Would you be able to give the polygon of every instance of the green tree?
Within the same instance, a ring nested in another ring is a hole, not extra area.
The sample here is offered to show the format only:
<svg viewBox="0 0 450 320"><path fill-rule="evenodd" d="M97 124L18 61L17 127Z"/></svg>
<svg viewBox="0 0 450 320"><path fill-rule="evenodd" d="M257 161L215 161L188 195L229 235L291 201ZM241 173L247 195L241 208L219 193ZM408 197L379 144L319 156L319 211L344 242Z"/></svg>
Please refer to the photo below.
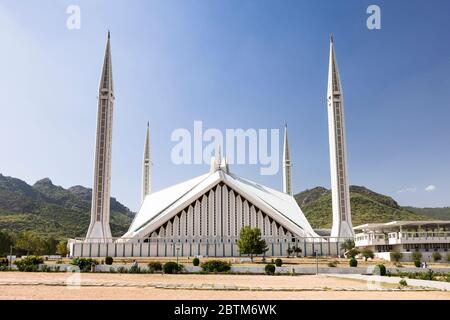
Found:
<svg viewBox="0 0 450 320"><path fill-rule="evenodd" d="M369 258L373 259L374 258L374 254L373 251L367 248L364 248L361 252L361 253L364 258L366 262L368 259Z"/></svg>
<svg viewBox="0 0 450 320"><path fill-rule="evenodd" d="M355 247L355 242L351 239L346 239L341 245L341 249L344 250L344 256L354 258L359 252Z"/></svg>
<svg viewBox="0 0 450 320"><path fill-rule="evenodd" d="M246 226L241 229L240 233L240 237L237 243L239 250L241 254L246 254L250 255L251 260L253 263L253 255L261 254L268 250L267 244L266 244L265 240L261 239L261 230L258 228L253 228Z"/></svg>
<svg viewBox="0 0 450 320"><path fill-rule="evenodd" d="M392 251L391 250L390 255L391 260L392 260L398 263L401 259L403 255L401 252L396 251Z"/></svg>
<svg viewBox="0 0 450 320"><path fill-rule="evenodd" d="M441 260L442 259L442 255L439 252L435 251L434 253L433 251L432 257L434 262L437 262Z"/></svg>
<svg viewBox="0 0 450 320"><path fill-rule="evenodd" d="M296 253L296 257L299 257L299 254L302 253L302 249L298 247L294 247L294 252Z"/></svg>
<svg viewBox="0 0 450 320"><path fill-rule="evenodd" d="M65 256L66 256L68 252L67 247L67 240L60 240L56 246L56 253L64 257Z"/></svg>
<svg viewBox="0 0 450 320"><path fill-rule="evenodd" d="M294 249L289 246L286 250L287 256L288 259L294 251Z"/></svg>
<svg viewBox="0 0 450 320"><path fill-rule="evenodd" d="M43 239L44 245L44 254L52 255L56 253L58 243L60 242L52 236L50 236L50 237L44 240Z"/></svg>
<svg viewBox="0 0 450 320"><path fill-rule="evenodd" d="M14 239L13 235L7 232L4 232L0 231L0 257L3 256L9 255L10 253L10 247L13 246L14 246Z"/></svg>
<svg viewBox="0 0 450 320"><path fill-rule="evenodd" d="M346 239L341 245L341 249L346 250L344 251L348 251L354 248L355 246L355 242L351 239Z"/></svg>
<svg viewBox="0 0 450 320"><path fill-rule="evenodd" d="M412 260L414 261L418 261L420 262L422 258L422 253L418 251L413 251L411 255L412 255Z"/></svg>
<svg viewBox="0 0 450 320"><path fill-rule="evenodd" d="M15 248L20 251L24 252L28 255L32 254L36 255L40 255L44 254L46 248L45 242L42 238L35 234L29 231L19 234L15 244Z"/></svg>

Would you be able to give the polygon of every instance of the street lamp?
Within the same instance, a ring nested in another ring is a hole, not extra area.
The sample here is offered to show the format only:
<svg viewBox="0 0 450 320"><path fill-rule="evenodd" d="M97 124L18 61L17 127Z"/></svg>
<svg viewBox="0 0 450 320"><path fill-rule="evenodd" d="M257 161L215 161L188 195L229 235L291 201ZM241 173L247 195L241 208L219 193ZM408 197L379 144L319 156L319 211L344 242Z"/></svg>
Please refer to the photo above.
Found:
<svg viewBox="0 0 450 320"><path fill-rule="evenodd" d="M320 274L319 273L318 260L318 251L316 250L313 252L315 253L316 261L316 275Z"/></svg>
<svg viewBox="0 0 450 320"><path fill-rule="evenodd" d="M11 271L12 265L12 253L13 247L14 246L10 245L10 249L9 264L9 268Z"/></svg>

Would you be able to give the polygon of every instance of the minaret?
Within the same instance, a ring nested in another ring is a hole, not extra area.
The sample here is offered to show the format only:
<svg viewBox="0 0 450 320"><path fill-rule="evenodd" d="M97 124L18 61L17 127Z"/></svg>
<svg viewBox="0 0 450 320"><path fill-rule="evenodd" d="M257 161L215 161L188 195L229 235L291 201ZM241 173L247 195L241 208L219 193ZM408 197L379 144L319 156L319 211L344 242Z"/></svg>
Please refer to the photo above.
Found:
<svg viewBox="0 0 450 320"><path fill-rule="evenodd" d="M143 202L145 198L145 196L149 195L151 192L151 167L152 165L150 155L150 142L149 123L147 123L147 127L145 143L144 148L143 164L142 175L142 197L141 201Z"/></svg>
<svg viewBox="0 0 450 320"><path fill-rule="evenodd" d="M97 126L95 151L94 174L94 180L92 196L91 213L91 222L86 237L88 239L104 240L111 238L111 234L109 222L110 214L110 191L112 134L114 95L112 72L110 41L110 34L108 30L108 34L102 71L99 88L98 101Z"/></svg>
<svg viewBox="0 0 450 320"><path fill-rule="evenodd" d="M331 35L330 40L330 50L328 80L328 89L327 93L328 111L329 138L330 156L331 185L332 193L332 202L333 222L331 234L332 237L341 237L346 238L354 236L351 218L351 214L347 168L347 157L345 137L344 105L343 94L334 47L333 38Z"/></svg>
<svg viewBox="0 0 450 320"><path fill-rule="evenodd" d="M292 196L293 195L292 184L292 166L289 148L288 139L288 135L287 124L285 124L284 142L283 159L283 192L288 194Z"/></svg>

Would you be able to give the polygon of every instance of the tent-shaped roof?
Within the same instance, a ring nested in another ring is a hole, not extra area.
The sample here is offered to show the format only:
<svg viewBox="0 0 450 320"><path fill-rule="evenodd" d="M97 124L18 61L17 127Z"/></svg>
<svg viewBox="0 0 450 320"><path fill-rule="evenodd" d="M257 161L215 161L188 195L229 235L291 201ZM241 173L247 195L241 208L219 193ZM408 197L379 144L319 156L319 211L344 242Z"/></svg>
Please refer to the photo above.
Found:
<svg viewBox="0 0 450 320"><path fill-rule="evenodd" d="M151 194L146 196L138 213L132 223L128 231L122 238L144 237L161 225L199 197L213 187L222 182L243 196L293 233L300 236L311 237L319 237L313 230L294 198L288 194L283 193L268 187L229 173L226 166L220 166L206 174Z"/></svg>

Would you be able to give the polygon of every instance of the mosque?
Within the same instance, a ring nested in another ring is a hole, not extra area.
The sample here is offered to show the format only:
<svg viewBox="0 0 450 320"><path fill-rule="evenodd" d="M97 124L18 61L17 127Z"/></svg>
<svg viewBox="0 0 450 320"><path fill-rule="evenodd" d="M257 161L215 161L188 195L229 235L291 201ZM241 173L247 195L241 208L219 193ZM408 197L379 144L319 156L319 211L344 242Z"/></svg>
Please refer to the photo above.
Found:
<svg viewBox="0 0 450 320"><path fill-rule="evenodd" d="M231 257L240 255L237 244L241 228L245 226L258 227L268 246L267 256L285 256L286 249L294 246L302 250L302 255L338 255L342 241L354 237L351 219L347 170L343 93L335 53L333 38L330 38L330 49L327 100L333 217L331 235L319 235L311 226L293 196L292 183L292 161L289 148L287 125L284 134L283 161L283 191L276 190L233 174L219 147L211 160L209 172L159 191L151 192L151 154L149 129L148 125L145 139L142 175L142 202L139 210L126 233L121 238L112 238L109 224L110 210L111 151L114 97L110 37L108 32L106 47L99 88L93 189L92 196L91 221L85 239L69 239L70 255L82 257L147 257L170 256L206 256Z"/></svg>

